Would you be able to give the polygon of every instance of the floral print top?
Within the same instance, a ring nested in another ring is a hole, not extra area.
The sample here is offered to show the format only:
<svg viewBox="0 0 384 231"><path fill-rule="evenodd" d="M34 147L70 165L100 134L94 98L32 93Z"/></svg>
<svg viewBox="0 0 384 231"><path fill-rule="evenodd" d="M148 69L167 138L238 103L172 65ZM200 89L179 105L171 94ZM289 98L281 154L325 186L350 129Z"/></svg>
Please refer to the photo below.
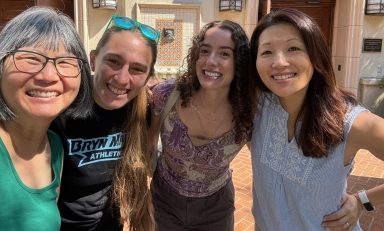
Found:
<svg viewBox="0 0 384 231"><path fill-rule="evenodd" d="M157 164L157 173L166 184L177 193L184 196L199 198L211 195L223 188L230 180L232 176L229 166L231 162L244 145L250 140L244 137L240 144L235 144L235 128L223 134L220 138L213 139L201 146L195 146L192 142L188 134L188 129L180 119L175 104L170 111L161 125L160 134L162 145L162 153ZM155 112L156 115L160 116L174 88L174 78L161 83L153 89L153 100L151 107Z"/></svg>

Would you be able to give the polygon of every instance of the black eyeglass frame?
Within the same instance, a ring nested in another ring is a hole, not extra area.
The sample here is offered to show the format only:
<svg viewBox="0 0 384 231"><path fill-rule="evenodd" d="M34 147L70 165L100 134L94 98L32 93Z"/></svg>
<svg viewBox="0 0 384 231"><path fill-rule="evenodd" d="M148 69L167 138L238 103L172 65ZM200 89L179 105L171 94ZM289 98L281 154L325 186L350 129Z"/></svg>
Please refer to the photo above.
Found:
<svg viewBox="0 0 384 231"><path fill-rule="evenodd" d="M23 73L34 74L38 73L44 69L49 60L52 60L54 64L54 66L56 70L59 75L68 78L74 78L78 76L81 72L85 63L87 63L87 60L73 56L65 56L53 58L46 56L37 52L25 50L14 50L5 52L7 55L12 55L13 62L17 70ZM21 71L17 66L15 61L15 57L14 55L18 52L24 52L36 54L41 56L45 58L45 62L40 70L35 72L27 71ZM68 76L61 74L59 70L57 69L56 62L58 59L62 59L63 58L71 58L76 59L81 62L79 62L79 66L80 66L78 74L74 76Z"/></svg>

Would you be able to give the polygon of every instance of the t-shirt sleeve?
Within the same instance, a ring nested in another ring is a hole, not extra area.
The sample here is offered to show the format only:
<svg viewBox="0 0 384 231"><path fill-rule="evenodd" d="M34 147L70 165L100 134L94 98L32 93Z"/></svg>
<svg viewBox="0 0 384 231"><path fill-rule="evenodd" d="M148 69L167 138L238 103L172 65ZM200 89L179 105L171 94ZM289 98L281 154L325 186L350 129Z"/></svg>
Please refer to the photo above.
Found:
<svg viewBox="0 0 384 231"><path fill-rule="evenodd" d="M162 82L156 86L152 89L153 99L153 100L150 105L151 109L153 109L156 115L159 116L163 110L175 86L174 84L175 80L176 79L169 79L163 82Z"/></svg>

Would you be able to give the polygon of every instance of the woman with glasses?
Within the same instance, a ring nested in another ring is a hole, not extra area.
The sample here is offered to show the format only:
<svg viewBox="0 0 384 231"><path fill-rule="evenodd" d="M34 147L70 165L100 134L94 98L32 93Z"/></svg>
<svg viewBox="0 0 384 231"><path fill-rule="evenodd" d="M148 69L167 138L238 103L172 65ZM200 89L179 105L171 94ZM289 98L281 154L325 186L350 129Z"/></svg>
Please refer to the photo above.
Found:
<svg viewBox="0 0 384 231"><path fill-rule="evenodd" d="M63 155L63 147L59 137L48 129L51 122L61 113L72 119L82 119L92 114L92 102L90 98L92 94L90 69L87 63L87 57L81 41L70 18L49 8L32 7L18 15L6 24L0 33L0 162L0 202L1 206L0 215L0 230L31 230L56 231L60 229L60 215L57 206L61 176Z"/></svg>
<svg viewBox="0 0 384 231"><path fill-rule="evenodd" d="M154 75L154 65L156 61L157 49L157 43L160 35L158 31L150 27L123 16L113 16L108 24L107 28L97 45L96 49L91 51L90 56L91 69L94 73L93 79L94 93L93 97L95 116L86 120L69 118L64 115L53 122L52 128L61 136L65 148L62 193L59 200L59 207L62 218L62 225L61 230L122 230L122 223L126 223L130 230L148 231L153 230L154 222L151 215L152 209L147 183L146 153L147 147L147 133L146 114L147 102L145 85L150 77ZM112 185L112 178L116 179Z"/></svg>
<svg viewBox="0 0 384 231"><path fill-rule="evenodd" d="M192 45L186 58L188 68L186 72L174 80L166 81L156 86L153 90L152 118L150 130L150 143L156 146L159 129L163 150L157 163L151 186L156 223L158 231L179 230L216 230L225 231L234 229L234 189L230 164L240 150L251 139L252 117L249 96L246 90L249 79L247 72L247 68L249 52L248 38L241 26L229 20L209 22L192 40ZM160 114L171 106L160 129ZM174 88L179 94L170 106L165 104L174 97Z"/></svg>

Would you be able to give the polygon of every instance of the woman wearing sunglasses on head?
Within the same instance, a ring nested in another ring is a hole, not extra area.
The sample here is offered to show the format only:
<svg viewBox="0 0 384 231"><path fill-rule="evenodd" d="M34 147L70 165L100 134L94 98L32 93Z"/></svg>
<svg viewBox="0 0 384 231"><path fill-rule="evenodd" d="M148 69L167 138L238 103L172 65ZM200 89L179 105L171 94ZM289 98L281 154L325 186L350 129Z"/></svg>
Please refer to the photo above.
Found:
<svg viewBox="0 0 384 231"><path fill-rule="evenodd" d="M147 172L145 158L147 144L146 121L146 112L147 102L145 85L149 78L154 75L154 65L156 61L157 45L160 36L159 32L148 26L122 16L113 16L95 50L91 50L90 57L91 68L94 72L94 103L95 117L85 120L79 120L68 118L64 115L57 119L53 125L54 130L61 136L65 147L62 194L59 200L59 207L62 218L62 230L122 230L122 223L128 224L130 230L148 231L153 229L152 207L150 200L147 183ZM112 183L116 167L116 182Z"/></svg>
<svg viewBox="0 0 384 231"><path fill-rule="evenodd" d="M48 8L32 7L18 15L6 24L0 33L0 162L0 206L0 230L15 231L23 230L56 231L60 230L60 215L57 205L61 176L63 153L63 147L59 137L48 129L51 122L61 113L71 119L79 119L89 116L92 111L92 94L90 69L87 63L87 55L71 19L64 15Z"/></svg>

